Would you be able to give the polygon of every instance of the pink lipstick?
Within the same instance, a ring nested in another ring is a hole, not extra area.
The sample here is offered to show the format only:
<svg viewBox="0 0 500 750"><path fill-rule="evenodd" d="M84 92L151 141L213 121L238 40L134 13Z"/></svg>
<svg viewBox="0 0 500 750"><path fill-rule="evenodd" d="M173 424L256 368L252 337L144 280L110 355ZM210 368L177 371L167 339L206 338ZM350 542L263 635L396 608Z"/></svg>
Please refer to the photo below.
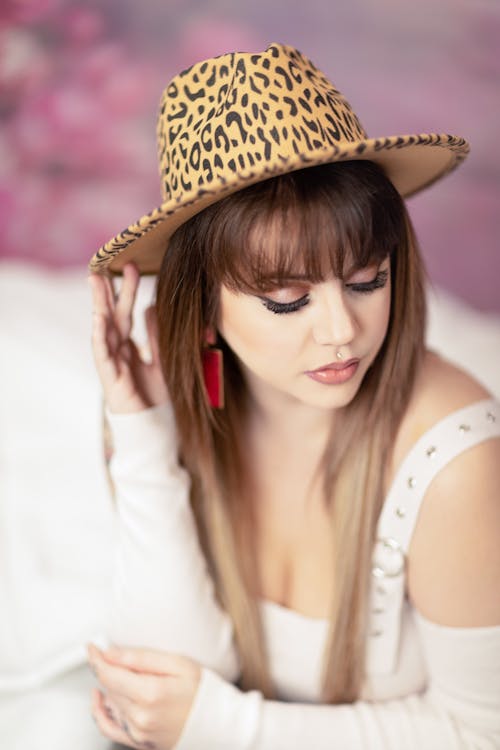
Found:
<svg viewBox="0 0 500 750"><path fill-rule="evenodd" d="M341 384L351 379L354 375L357 369L359 363L359 359L351 359L347 361L339 363L337 362L328 364L320 368L310 371L306 371L305 374L312 379L320 383L331 385L336 384Z"/></svg>

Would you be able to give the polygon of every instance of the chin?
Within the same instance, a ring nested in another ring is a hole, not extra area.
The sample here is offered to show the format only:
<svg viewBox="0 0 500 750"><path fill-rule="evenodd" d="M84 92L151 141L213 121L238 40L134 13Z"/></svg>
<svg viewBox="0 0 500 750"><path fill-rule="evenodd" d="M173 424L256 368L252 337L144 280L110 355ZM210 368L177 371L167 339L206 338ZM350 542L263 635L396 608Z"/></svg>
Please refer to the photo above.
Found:
<svg viewBox="0 0 500 750"><path fill-rule="evenodd" d="M335 398L311 400L307 400L309 405L320 409L333 410L346 407L352 402L356 395L357 391L354 391L349 394L342 397L340 395Z"/></svg>
<svg viewBox="0 0 500 750"><path fill-rule="evenodd" d="M342 408L350 404L357 394L360 386L360 382L351 382L340 385L330 386L320 384L316 384L318 389L318 393L312 393L302 394L298 399L304 404L316 408L329 410L333 409Z"/></svg>

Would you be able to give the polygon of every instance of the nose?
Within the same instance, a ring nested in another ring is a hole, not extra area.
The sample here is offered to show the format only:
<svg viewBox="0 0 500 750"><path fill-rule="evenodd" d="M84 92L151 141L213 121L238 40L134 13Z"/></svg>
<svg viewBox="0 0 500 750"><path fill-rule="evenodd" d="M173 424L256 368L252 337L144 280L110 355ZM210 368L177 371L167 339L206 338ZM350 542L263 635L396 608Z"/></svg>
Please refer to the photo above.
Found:
<svg viewBox="0 0 500 750"><path fill-rule="evenodd" d="M356 320L345 296L341 281L337 280L323 284L317 295L317 316L313 330L313 336L316 343L322 345L329 345L337 347L345 346L351 343L355 335L356 327Z"/></svg>

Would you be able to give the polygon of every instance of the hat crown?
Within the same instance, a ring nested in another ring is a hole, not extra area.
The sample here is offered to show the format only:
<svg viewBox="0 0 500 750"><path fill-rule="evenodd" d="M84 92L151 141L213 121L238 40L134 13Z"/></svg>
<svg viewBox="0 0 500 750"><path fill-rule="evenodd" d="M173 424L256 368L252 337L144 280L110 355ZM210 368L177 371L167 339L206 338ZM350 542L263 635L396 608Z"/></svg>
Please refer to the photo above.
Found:
<svg viewBox="0 0 500 750"><path fill-rule="evenodd" d="M195 201L207 190L229 188L233 182L243 180L248 183L288 171L292 162L299 168L309 166L323 149L330 152L337 146L365 139L366 133L346 99L313 63L293 47L272 43L264 53L231 53L196 64L174 77L162 94L157 128L159 165L164 200L185 201L188 193Z"/></svg>

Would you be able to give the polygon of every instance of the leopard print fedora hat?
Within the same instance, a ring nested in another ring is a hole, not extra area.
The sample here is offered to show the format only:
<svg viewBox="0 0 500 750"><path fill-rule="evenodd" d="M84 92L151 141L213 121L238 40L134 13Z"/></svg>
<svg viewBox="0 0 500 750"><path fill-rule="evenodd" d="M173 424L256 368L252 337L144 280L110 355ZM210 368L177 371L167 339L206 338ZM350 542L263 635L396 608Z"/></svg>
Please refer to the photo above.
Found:
<svg viewBox="0 0 500 750"><path fill-rule="evenodd" d="M99 248L88 266L92 272L120 272L126 262L134 261L142 273L157 272L169 238L178 227L194 215L225 196L260 181L306 167L346 160L370 160L379 164L403 196L408 196L428 186L455 168L467 155L469 148L464 138L446 134L397 135L383 138L369 138L346 99L311 61L293 47L273 43L262 53L230 53L198 63L173 78L162 94L157 127L158 153L163 203Z"/></svg>

